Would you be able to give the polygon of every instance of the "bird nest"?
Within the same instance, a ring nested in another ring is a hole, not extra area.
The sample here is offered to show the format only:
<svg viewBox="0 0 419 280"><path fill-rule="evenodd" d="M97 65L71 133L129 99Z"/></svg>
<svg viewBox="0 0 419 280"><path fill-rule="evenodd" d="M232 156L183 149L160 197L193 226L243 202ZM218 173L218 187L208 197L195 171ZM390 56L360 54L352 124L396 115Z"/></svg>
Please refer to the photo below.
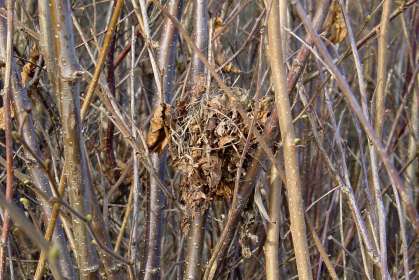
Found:
<svg viewBox="0 0 419 280"><path fill-rule="evenodd" d="M230 100L222 92L215 90L191 101L179 100L171 114L171 122L169 132L169 147L173 167L182 173L180 185L181 200L189 207L196 209L204 208L212 201L217 198L228 198L232 196L236 174L240 164L242 155L247 141L249 140L246 154L241 167L241 176L245 175L257 146L256 138L253 134L248 138L252 126L261 133L269 114L269 98L263 98L258 109L254 111L255 103L242 89L237 88L233 90L236 99L245 109L248 118L244 120Z"/></svg>

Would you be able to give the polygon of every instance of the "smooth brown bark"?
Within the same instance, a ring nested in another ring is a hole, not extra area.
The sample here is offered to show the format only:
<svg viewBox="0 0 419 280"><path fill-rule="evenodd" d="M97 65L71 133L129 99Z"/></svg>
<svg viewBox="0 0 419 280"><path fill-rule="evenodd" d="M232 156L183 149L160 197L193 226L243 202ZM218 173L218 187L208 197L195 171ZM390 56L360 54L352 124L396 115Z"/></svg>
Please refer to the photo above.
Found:
<svg viewBox="0 0 419 280"><path fill-rule="evenodd" d="M278 114L279 124L283 146L287 196L291 225L290 227L296 259L298 274L300 279L312 279L311 267L310 263L305 221L304 213L303 190L300 177L299 165L297 157L296 138L294 130L292 113L288 95L285 64L282 47L279 13L279 0L273 0L268 17L268 49L267 53L271 67L271 76L274 84L276 108Z"/></svg>

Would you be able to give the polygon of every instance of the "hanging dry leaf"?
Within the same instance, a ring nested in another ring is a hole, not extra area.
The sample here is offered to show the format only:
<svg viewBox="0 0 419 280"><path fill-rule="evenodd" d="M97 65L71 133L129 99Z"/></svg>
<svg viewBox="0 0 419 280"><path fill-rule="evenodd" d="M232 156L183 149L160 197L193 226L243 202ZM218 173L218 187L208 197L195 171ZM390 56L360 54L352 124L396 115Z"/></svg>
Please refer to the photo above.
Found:
<svg viewBox="0 0 419 280"><path fill-rule="evenodd" d="M166 132L169 127L170 112L170 108L168 104L162 103L156 108L153 114L150 124L149 130L147 136L147 144L150 151L160 153L164 149L168 142L168 137Z"/></svg>
<svg viewBox="0 0 419 280"><path fill-rule="evenodd" d="M4 107L0 107L0 130L4 130L5 128L5 120L6 122L4 112ZM11 118L15 117L14 116L14 112L12 108L11 114Z"/></svg>
<svg viewBox="0 0 419 280"><path fill-rule="evenodd" d="M324 28L327 38L334 44L342 42L346 38L347 34L347 30L346 25L342 11L338 1L334 0L331 5L326 19L324 24Z"/></svg>

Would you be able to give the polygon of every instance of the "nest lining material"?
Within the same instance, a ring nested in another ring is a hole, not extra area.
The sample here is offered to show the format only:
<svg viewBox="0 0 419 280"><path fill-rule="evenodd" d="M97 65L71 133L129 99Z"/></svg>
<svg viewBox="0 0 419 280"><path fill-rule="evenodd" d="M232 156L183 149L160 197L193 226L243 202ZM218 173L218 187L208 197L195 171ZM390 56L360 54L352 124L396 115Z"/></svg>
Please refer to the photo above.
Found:
<svg viewBox="0 0 419 280"><path fill-rule="evenodd" d="M222 92L214 90L191 102L179 100L172 112L169 141L171 158L174 168L183 174L180 184L181 199L188 207L197 208L205 208L209 202L217 198L228 198L232 196L236 173L252 123L254 123L254 129L262 132L270 110L270 98L264 98L259 102L260 106L257 112L255 121L253 122L255 103L242 89L235 88L234 93L247 112L248 119L253 121L249 123L244 122L242 118L232 104ZM256 138L253 134L249 140L249 146L241 170L241 176L245 175L257 146Z"/></svg>

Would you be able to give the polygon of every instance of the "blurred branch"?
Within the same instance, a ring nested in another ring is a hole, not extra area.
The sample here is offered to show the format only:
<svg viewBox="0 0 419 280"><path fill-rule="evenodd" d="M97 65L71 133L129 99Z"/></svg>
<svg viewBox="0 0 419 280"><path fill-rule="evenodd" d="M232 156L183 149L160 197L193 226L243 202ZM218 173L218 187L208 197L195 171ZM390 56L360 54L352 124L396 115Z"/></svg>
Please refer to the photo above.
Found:
<svg viewBox="0 0 419 280"><path fill-rule="evenodd" d="M300 18L303 22L306 29L314 38L314 42L320 53L328 69L336 80L338 85L344 96L346 101L355 115L356 115L368 137L369 137L376 148L379 155L386 169L391 181L396 187L400 193L402 200L405 205L410 221L419 234L419 219L413 203L407 194L401 179L391 161L382 142L378 137L371 124L365 116L352 91L347 81L340 72L330 55L324 44L320 39L316 32L313 30L312 25L307 16L299 1L293 0L292 3L295 7Z"/></svg>
<svg viewBox="0 0 419 280"><path fill-rule="evenodd" d="M80 115L82 120L84 119L88 109L93 97L95 91L104 65L106 60L107 54L111 45L112 39L114 35L122 9L124 5L124 0L117 0L115 5L109 25L106 31L104 39L102 48L100 50L98 61L97 61L93 76L90 82L86 92Z"/></svg>
<svg viewBox="0 0 419 280"><path fill-rule="evenodd" d="M13 151L12 128L12 77L11 79L12 71L13 38L14 26L14 18L13 14L14 8L14 1L10 0L7 0L7 24L6 47L2 55L5 63L4 82L5 80L3 96L5 131L6 153L6 160L7 164L6 171L6 182L5 199L10 203L12 199L13 191ZM4 279L5 275L6 253L6 249L10 227L10 220L7 208L3 215L3 221L1 237L0 252L0 279ZM0 6L4 6L4 3L0 2Z"/></svg>

